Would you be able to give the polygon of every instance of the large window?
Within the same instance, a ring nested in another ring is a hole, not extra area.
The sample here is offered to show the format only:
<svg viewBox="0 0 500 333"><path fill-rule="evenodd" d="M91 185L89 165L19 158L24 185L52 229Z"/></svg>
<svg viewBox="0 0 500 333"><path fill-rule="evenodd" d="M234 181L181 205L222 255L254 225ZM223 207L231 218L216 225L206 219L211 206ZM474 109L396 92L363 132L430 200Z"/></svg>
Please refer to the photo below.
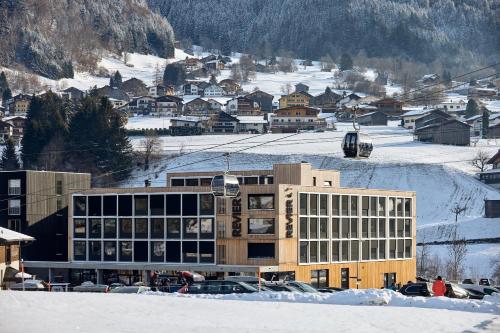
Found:
<svg viewBox="0 0 500 333"><path fill-rule="evenodd" d="M73 244L73 254L74 260L80 261L81 260L86 260L86 241L74 241Z"/></svg>
<svg viewBox="0 0 500 333"><path fill-rule="evenodd" d="M115 196L103 196L103 215L106 216L116 216L117 214L117 197Z"/></svg>
<svg viewBox="0 0 500 333"><path fill-rule="evenodd" d="M101 216L102 214L102 197L100 196L89 196L88 199L88 216Z"/></svg>
<svg viewBox="0 0 500 333"><path fill-rule="evenodd" d="M102 236L102 220L99 218L92 218L90 219L89 220L89 238L101 238Z"/></svg>
<svg viewBox="0 0 500 333"><path fill-rule="evenodd" d="M313 287L318 288L327 288L328 286L328 270L311 270L311 279L310 283Z"/></svg>
<svg viewBox="0 0 500 333"><path fill-rule="evenodd" d="M148 215L148 197L144 195L138 195L134 196L134 212L136 216L144 215Z"/></svg>
<svg viewBox="0 0 500 333"><path fill-rule="evenodd" d="M196 194L183 194L182 197L182 214L185 216L197 216L198 214L198 199Z"/></svg>
<svg viewBox="0 0 500 333"><path fill-rule="evenodd" d="M135 238L148 238L148 219L146 218L136 218L135 221Z"/></svg>
<svg viewBox="0 0 500 333"><path fill-rule="evenodd" d="M199 228L198 219L196 218L184 218L183 221L183 237L186 238L194 239L198 238L198 234Z"/></svg>
<svg viewBox="0 0 500 333"><path fill-rule="evenodd" d="M257 210L274 209L274 195L270 194L249 194L248 197L248 209L253 210Z"/></svg>
<svg viewBox="0 0 500 333"><path fill-rule="evenodd" d="M164 195L151 195L150 198L150 209L151 215L156 216L163 216L165 213L164 203L165 199Z"/></svg>
<svg viewBox="0 0 500 333"><path fill-rule="evenodd" d="M105 218L104 221L104 238L116 238L117 234L117 229L116 218Z"/></svg>
<svg viewBox="0 0 500 333"><path fill-rule="evenodd" d="M20 195L21 193L21 180L19 179L9 179L8 182L8 195Z"/></svg>
<svg viewBox="0 0 500 333"><path fill-rule="evenodd" d="M116 261L116 242L114 241L104 241L104 260L107 261Z"/></svg>
<svg viewBox="0 0 500 333"><path fill-rule="evenodd" d="M132 238L132 219L130 218L120 218L119 223L120 227L119 225L120 230L119 235L120 238Z"/></svg>
<svg viewBox="0 0 500 333"><path fill-rule="evenodd" d="M164 223L164 219L162 218L151 218L151 224L150 222L151 229L151 233L150 237L152 238L159 239L163 239L164 237L165 232Z"/></svg>
<svg viewBox="0 0 500 333"><path fill-rule="evenodd" d="M86 238L86 219L82 219L76 218L73 220L74 228L74 238Z"/></svg>
<svg viewBox="0 0 500 333"><path fill-rule="evenodd" d="M200 194L200 215L214 215L214 196L211 194Z"/></svg>
<svg viewBox="0 0 500 333"><path fill-rule="evenodd" d="M180 218L167 218L167 238L175 239L179 239L180 237L180 232L181 228L180 223Z"/></svg>
<svg viewBox="0 0 500 333"><path fill-rule="evenodd" d="M119 210L119 216L132 216L132 196L130 195L120 195L118 198L118 203L119 207L118 212Z"/></svg>
<svg viewBox="0 0 500 333"><path fill-rule="evenodd" d="M200 239L213 239L214 237L214 219L212 218L200 218Z"/></svg>
<svg viewBox="0 0 500 333"><path fill-rule="evenodd" d="M73 199L73 215L76 216L86 216L87 197L85 196L74 196Z"/></svg>
<svg viewBox="0 0 500 333"><path fill-rule="evenodd" d="M10 199L12 200L8 200L8 214L11 215L21 215L21 200L17 199Z"/></svg>
<svg viewBox="0 0 500 333"><path fill-rule="evenodd" d="M275 256L275 244L273 243L248 243L248 259L267 259L274 258Z"/></svg>

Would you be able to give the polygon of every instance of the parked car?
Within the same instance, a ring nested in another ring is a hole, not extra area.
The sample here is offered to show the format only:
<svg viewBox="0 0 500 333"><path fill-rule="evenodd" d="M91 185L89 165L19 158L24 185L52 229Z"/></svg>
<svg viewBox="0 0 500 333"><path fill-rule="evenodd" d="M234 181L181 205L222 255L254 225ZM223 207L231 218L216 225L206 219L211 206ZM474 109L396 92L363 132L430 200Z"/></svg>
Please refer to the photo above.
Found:
<svg viewBox="0 0 500 333"><path fill-rule="evenodd" d="M432 290L432 284L428 282L416 282L418 283L413 283L404 285L404 286L399 289L399 292L406 296L419 296L430 297L434 296L434 294Z"/></svg>
<svg viewBox="0 0 500 333"><path fill-rule="evenodd" d="M267 283L265 279L252 276L229 276L224 280L229 281L240 282L244 282L250 284L258 284L260 279L261 284Z"/></svg>
<svg viewBox="0 0 500 333"><path fill-rule="evenodd" d="M314 293L318 293L318 290L310 285L306 283L298 281L287 281L286 284L297 289L302 292Z"/></svg>
<svg viewBox="0 0 500 333"><path fill-rule="evenodd" d="M465 299L469 298L469 293L463 288L453 283L446 283L446 290L447 288L445 295L446 296L450 298L454 298Z"/></svg>
<svg viewBox="0 0 500 333"><path fill-rule="evenodd" d="M281 283L277 283L269 282L267 284L266 282L266 287L275 292L301 292L300 290L289 285Z"/></svg>
<svg viewBox="0 0 500 333"><path fill-rule="evenodd" d="M470 289L478 291L488 295L490 295L494 293L500 293L500 290L497 289L493 287L482 285L472 284L474 285L468 284L462 284L459 286L468 290Z"/></svg>
<svg viewBox="0 0 500 333"><path fill-rule="evenodd" d="M111 290L110 293L114 293L131 294L141 294L152 290L151 289L150 287L142 286L120 286L122 287L117 287Z"/></svg>
<svg viewBox="0 0 500 333"><path fill-rule="evenodd" d="M94 284L94 283L90 281L85 281L87 282L83 282L80 286L73 287L73 291L78 292L97 292L106 293L109 291L109 287L107 285L101 284Z"/></svg>
<svg viewBox="0 0 500 333"><path fill-rule="evenodd" d="M479 285L490 286L494 286L495 284L493 280L492 279L482 278L479 281Z"/></svg>
<svg viewBox="0 0 500 333"><path fill-rule="evenodd" d="M467 292L469 296L469 299L475 299L482 300L484 298L485 294L485 293L472 289L463 288L467 291Z"/></svg>
<svg viewBox="0 0 500 333"><path fill-rule="evenodd" d="M111 283L109 287L110 291L117 288L126 286L122 283Z"/></svg>
<svg viewBox="0 0 500 333"><path fill-rule="evenodd" d="M475 284L475 281L471 279L464 279L462 282L462 284Z"/></svg>
<svg viewBox="0 0 500 333"><path fill-rule="evenodd" d="M346 289L335 287L326 287L328 288L324 288L318 289L319 292L328 293L333 293L342 291L346 290Z"/></svg>
<svg viewBox="0 0 500 333"><path fill-rule="evenodd" d="M24 283L24 290L27 291L43 291L48 290L48 285L44 282L46 281L38 280L25 280ZM23 291L23 284L22 282L11 285L9 288L11 290Z"/></svg>
<svg viewBox="0 0 500 333"><path fill-rule="evenodd" d="M202 282L195 283L189 286L185 293L190 294L222 294L245 293L251 293L258 292L257 288L251 285L244 282L239 282L223 280L210 280Z"/></svg>

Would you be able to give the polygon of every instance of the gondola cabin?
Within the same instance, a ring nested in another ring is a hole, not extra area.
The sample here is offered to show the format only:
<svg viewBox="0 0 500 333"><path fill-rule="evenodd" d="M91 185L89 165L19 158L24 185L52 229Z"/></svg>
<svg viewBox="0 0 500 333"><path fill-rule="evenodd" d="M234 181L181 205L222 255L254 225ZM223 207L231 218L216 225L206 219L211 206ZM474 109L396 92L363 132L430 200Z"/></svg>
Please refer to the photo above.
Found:
<svg viewBox="0 0 500 333"><path fill-rule="evenodd" d="M232 198L236 197L239 193L240 188L238 180L236 176L226 174L216 175L218 176L213 177L211 185L211 190L215 197L225 197Z"/></svg>
<svg viewBox="0 0 500 333"><path fill-rule="evenodd" d="M349 132L346 134L342 143L342 148L344 152L344 156L348 158L369 157L373 149L372 139L367 135L357 131L355 132Z"/></svg>

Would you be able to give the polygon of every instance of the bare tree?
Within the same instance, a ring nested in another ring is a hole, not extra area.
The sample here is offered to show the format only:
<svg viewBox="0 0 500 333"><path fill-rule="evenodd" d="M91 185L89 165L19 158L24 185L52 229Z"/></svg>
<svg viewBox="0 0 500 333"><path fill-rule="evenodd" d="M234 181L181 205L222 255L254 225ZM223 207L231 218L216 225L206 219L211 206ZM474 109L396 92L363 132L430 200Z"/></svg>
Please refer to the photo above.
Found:
<svg viewBox="0 0 500 333"><path fill-rule="evenodd" d="M293 88L292 87L291 83L287 83L287 84L281 86L281 92L286 95L289 95L292 91Z"/></svg>
<svg viewBox="0 0 500 333"><path fill-rule="evenodd" d="M160 155L161 151L161 141L156 131L152 130L148 130L145 134L144 140L141 140L140 149L141 147L142 156L144 164L144 170L148 170L151 162L155 160Z"/></svg>
<svg viewBox="0 0 500 333"><path fill-rule="evenodd" d="M126 51L124 51L123 54L123 61L126 66L128 62L130 57L128 52Z"/></svg>
<svg viewBox="0 0 500 333"><path fill-rule="evenodd" d="M437 255L433 255L435 256L430 256L428 261L427 268L427 275L430 277L436 277L441 274L442 268L442 263L440 257Z"/></svg>
<svg viewBox="0 0 500 333"><path fill-rule="evenodd" d="M423 277L427 276L428 274L428 269L430 258L430 250L426 238L425 234L422 238L421 246L419 246L419 248L417 252L417 275Z"/></svg>
<svg viewBox="0 0 500 333"><path fill-rule="evenodd" d="M472 166L473 166L483 172L487 169L487 162L490 158L487 152L483 150L479 150L481 151L478 151L474 158L471 162Z"/></svg>
<svg viewBox="0 0 500 333"><path fill-rule="evenodd" d="M284 56L286 57L281 57L278 63L278 67L280 71L285 72L283 73L293 72L297 69L294 61L293 58Z"/></svg>
<svg viewBox="0 0 500 333"><path fill-rule="evenodd" d="M467 252L467 244L465 238L460 238L458 231L458 217L466 212L467 208L468 207L457 204L451 209L451 213L455 214L455 221L451 235L450 243L447 247L449 257L446 266L446 272L449 279L454 280L458 280L461 276L464 270L464 263Z"/></svg>

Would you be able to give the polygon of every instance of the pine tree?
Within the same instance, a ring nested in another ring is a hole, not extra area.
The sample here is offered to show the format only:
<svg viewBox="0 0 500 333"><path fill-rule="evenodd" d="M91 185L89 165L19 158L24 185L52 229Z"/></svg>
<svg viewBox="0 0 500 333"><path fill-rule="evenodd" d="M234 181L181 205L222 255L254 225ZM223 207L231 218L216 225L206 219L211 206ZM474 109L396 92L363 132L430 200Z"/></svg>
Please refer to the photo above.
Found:
<svg viewBox="0 0 500 333"><path fill-rule="evenodd" d="M217 83L217 79L215 75L216 74L211 74L209 82L211 84L217 84L218 82Z"/></svg>
<svg viewBox="0 0 500 333"><path fill-rule="evenodd" d="M4 91L9 90L10 90L9 87L6 76L4 72L1 72L0 75L0 95L4 96L3 95Z"/></svg>
<svg viewBox="0 0 500 333"><path fill-rule="evenodd" d="M340 70L342 71L349 70L353 68L353 61L350 55L346 53L343 53L340 60Z"/></svg>
<svg viewBox="0 0 500 333"><path fill-rule="evenodd" d="M122 86L122 77L119 71L116 71L112 77L110 79L110 87L119 88L123 87Z"/></svg>
<svg viewBox="0 0 500 333"><path fill-rule="evenodd" d="M64 62L62 66L62 76L65 78L74 78L74 72L73 65L71 61L66 61L68 62Z"/></svg>
<svg viewBox="0 0 500 333"><path fill-rule="evenodd" d="M173 64L168 64L165 68L164 74L163 77L163 83L165 86L172 85L177 86L185 83L186 78L186 74L184 66L181 64L175 63L171 63Z"/></svg>
<svg viewBox="0 0 500 333"><path fill-rule="evenodd" d="M0 162L0 168L3 170L18 170L20 167L19 161L16 153L15 148L14 141L10 137L6 142L6 146L3 151L2 154Z"/></svg>
<svg viewBox="0 0 500 333"><path fill-rule="evenodd" d="M469 99L468 103L467 104L465 114L466 118L469 118L480 114L480 110L478 105L476 101L473 99Z"/></svg>
<svg viewBox="0 0 500 333"><path fill-rule="evenodd" d="M452 81L451 74L449 71L445 70L444 69L442 76L443 83L446 85L450 85Z"/></svg>
<svg viewBox="0 0 500 333"><path fill-rule="evenodd" d="M8 88L4 90L2 94L2 99L4 102L7 101L7 100L12 98L12 94L10 88Z"/></svg>
<svg viewBox="0 0 500 333"><path fill-rule="evenodd" d="M483 138L487 138L489 127L489 119L490 115L488 110L485 108L483 108L482 113L482 136Z"/></svg>

